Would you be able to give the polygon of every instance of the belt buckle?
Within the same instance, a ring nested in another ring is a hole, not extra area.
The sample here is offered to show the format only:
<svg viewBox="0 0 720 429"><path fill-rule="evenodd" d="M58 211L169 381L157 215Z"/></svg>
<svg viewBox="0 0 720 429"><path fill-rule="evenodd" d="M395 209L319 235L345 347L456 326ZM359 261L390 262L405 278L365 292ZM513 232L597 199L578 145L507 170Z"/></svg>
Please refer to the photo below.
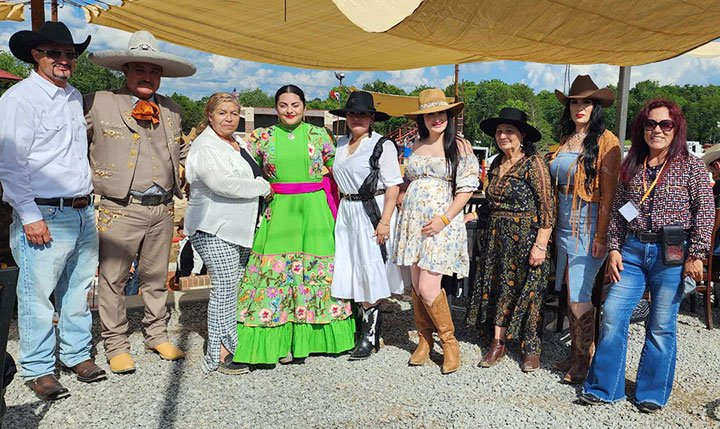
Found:
<svg viewBox="0 0 720 429"><path fill-rule="evenodd" d="M148 195L142 197L142 204L148 206L155 206L159 205L162 197L161 195Z"/></svg>
<svg viewBox="0 0 720 429"><path fill-rule="evenodd" d="M71 201L71 207L74 209L80 209L84 208L88 206L88 197L86 196L83 196L79 197L73 197Z"/></svg>

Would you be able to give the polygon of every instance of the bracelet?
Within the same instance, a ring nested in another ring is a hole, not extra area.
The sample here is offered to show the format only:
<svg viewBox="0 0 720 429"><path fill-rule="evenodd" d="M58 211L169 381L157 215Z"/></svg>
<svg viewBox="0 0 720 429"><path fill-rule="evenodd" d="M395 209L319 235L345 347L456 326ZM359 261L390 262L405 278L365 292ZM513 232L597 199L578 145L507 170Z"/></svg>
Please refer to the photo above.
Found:
<svg viewBox="0 0 720 429"><path fill-rule="evenodd" d="M533 247L535 247L544 252L548 251L547 250L547 247L543 247L536 243L535 244L534 242Z"/></svg>
<svg viewBox="0 0 720 429"><path fill-rule="evenodd" d="M390 225L389 223L384 221L381 218L378 222L381 224L389 227Z"/></svg>
<svg viewBox="0 0 720 429"><path fill-rule="evenodd" d="M444 214L440 216L441 219L446 226L450 224L450 222L446 215Z"/></svg>
<svg viewBox="0 0 720 429"><path fill-rule="evenodd" d="M474 220L478 220L479 218L479 216L477 212L475 211L470 212L474 215Z"/></svg>

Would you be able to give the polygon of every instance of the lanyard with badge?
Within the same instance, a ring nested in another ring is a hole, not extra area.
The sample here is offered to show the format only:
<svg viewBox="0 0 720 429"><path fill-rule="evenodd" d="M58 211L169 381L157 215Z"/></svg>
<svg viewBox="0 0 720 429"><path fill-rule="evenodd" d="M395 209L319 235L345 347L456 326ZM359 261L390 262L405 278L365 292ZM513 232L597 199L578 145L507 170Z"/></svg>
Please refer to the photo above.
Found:
<svg viewBox="0 0 720 429"><path fill-rule="evenodd" d="M629 222L636 218L640 213L639 208L650 195L656 186L667 164L666 161L648 188L646 177L646 172L648 168L647 157L644 162L643 175L642 177L644 194L640 201L639 205L637 205L632 201L628 201L624 206L619 209L619 211L628 222Z"/></svg>

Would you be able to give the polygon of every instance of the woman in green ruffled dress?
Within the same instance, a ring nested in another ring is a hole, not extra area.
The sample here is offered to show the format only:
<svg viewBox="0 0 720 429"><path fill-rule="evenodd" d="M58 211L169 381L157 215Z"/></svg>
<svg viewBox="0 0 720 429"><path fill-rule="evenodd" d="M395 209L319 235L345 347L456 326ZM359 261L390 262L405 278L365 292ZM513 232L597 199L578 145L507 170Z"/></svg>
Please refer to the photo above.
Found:
<svg viewBox="0 0 720 429"><path fill-rule="evenodd" d="M223 366L226 373L244 373L249 365L301 362L311 353L338 354L354 348L355 325L350 302L330 297L334 264L334 218L336 210L327 176L334 160L335 145L327 129L303 122L303 116L306 106L304 94L296 85L285 85L278 90L275 97L279 123L268 128L257 128L248 138L248 146L272 187L272 198L262 216L244 277L240 284L238 311L238 345L231 364Z"/></svg>

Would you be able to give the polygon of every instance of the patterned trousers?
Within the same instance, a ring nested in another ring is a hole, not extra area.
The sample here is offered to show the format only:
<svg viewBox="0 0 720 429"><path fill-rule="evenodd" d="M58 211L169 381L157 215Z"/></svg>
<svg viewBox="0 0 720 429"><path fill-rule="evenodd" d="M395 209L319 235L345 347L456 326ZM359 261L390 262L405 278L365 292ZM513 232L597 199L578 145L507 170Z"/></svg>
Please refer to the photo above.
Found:
<svg viewBox="0 0 720 429"><path fill-rule="evenodd" d="M195 249L201 256L211 279L211 288L208 306L208 328L207 349L202 368L206 374L216 370L220 362L221 344L231 353L235 350L237 343L237 288L249 258L250 249L224 241L216 236L202 231L198 231L188 238Z"/></svg>

